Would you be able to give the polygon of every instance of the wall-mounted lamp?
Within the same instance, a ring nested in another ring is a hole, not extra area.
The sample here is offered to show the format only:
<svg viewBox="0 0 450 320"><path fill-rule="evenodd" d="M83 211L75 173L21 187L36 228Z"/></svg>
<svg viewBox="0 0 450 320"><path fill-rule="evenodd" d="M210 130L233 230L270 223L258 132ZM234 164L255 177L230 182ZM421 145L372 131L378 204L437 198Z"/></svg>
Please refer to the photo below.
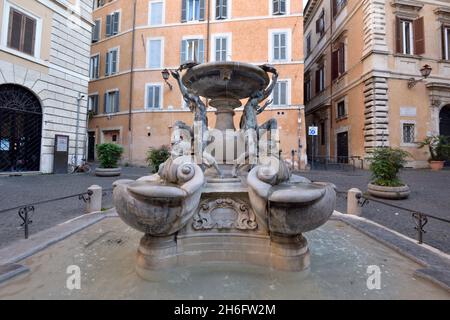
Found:
<svg viewBox="0 0 450 320"><path fill-rule="evenodd" d="M162 76L166 84L169 86L170 90L174 89L173 88L173 87L168 81L170 77L170 74L168 69L164 69L161 73L162 73Z"/></svg>
<svg viewBox="0 0 450 320"><path fill-rule="evenodd" d="M419 82L423 80L428 78L430 76L432 69L432 67L428 65L426 65L422 67L420 71L422 75L422 78L418 80L417 80L414 78L409 79L408 84L408 88L411 89Z"/></svg>
<svg viewBox="0 0 450 320"><path fill-rule="evenodd" d="M147 131L147 136L150 137L151 137L151 127L147 126L149 127L146 127Z"/></svg>

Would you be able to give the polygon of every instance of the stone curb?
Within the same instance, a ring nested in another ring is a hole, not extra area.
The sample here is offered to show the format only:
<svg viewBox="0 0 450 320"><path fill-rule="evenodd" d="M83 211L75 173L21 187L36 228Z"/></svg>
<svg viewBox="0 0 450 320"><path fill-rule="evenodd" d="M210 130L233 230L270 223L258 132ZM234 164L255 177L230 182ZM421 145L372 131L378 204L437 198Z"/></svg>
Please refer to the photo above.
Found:
<svg viewBox="0 0 450 320"><path fill-rule="evenodd" d="M108 217L112 217L116 216L114 208L104 212L97 212L80 216L74 219L70 220L51 228L32 235L27 239L22 239L5 248L0 249L0 266L5 265L18 263L20 261L25 259L74 234Z"/></svg>
<svg viewBox="0 0 450 320"><path fill-rule="evenodd" d="M450 256L428 245L419 245L415 240L374 222L364 218L335 212L331 219L341 221L347 224L368 236L392 249L402 255L425 267L415 271L415 275L426 279L442 287L450 292Z"/></svg>

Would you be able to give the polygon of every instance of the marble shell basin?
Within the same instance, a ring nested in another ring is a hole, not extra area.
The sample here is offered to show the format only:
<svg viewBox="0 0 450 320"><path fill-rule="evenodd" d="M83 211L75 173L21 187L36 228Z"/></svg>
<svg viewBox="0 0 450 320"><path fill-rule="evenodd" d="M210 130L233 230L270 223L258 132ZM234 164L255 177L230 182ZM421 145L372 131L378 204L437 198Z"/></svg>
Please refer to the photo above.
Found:
<svg viewBox="0 0 450 320"><path fill-rule="evenodd" d="M321 226L327 222L334 211L336 198L335 186L331 184L313 183L297 182L299 183L287 182L271 188L268 199L269 205L269 228L273 233L284 236L295 236L315 229Z"/></svg>
<svg viewBox="0 0 450 320"><path fill-rule="evenodd" d="M185 86L194 91L201 96L211 99L230 99L238 100L247 98L256 91L264 89L269 85L270 80L266 72L261 68L252 64L237 62L212 62L195 66L187 71L182 80Z"/></svg>
<svg viewBox="0 0 450 320"><path fill-rule="evenodd" d="M130 226L146 234L153 236L168 236L174 234L185 226L194 213L193 209L200 202L201 190L191 193L187 192L179 186L175 184L166 184L156 181L139 181L129 182L119 182L115 184L113 195L113 200L119 215L124 222Z"/></svg>

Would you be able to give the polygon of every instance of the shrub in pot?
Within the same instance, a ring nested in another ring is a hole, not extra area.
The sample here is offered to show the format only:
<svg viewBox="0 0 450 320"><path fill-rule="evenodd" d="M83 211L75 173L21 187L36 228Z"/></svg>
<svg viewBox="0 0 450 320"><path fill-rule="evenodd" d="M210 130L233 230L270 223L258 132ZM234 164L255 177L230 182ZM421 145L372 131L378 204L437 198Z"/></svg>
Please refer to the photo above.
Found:
<svg viewBox="0 0 450 320"><path fill-rule="evenodd" d="M147 153L147 160L148 166L149 166L152 173L155 173L159 171L160 165L167 161L167 160L170 156L170 152L168 147L167 146L163 146L160 148L150 148Z"/></svg>
<svg viewBox="0 0 450 320"><path fill-rule="evenodd" d="M372 196L389 199L402 199L407 198L410 194L410 190L408 186L402 182L398 176L400 169L402 169L406 163L406 160L409 155L406 151L396 148L385 147L375 148L373 153L370 168L372 175L372 181L368 186L368 193Z"/></svg>
<svg viewBox="0 0 450 320"><path fill-rule="evenodd" d="M97 155L100 162L100 167L96 168L95 175L105 177L119 176L121 173L121 168L117 165L123 153L123 147L119 145L111 143L105 143L103 144L97 145L96 150L97 148Z"/></svg>
<svg viewBox="0 0 450 320"><path fill-rule="evenodd" d="M429 161L431 169L435 171L441 170L444 166L445 161L450 160L450 141L448 137L444 136L430 136L423 141L418 143L418 148L420 149L428 146L429 154L430 152L430 157Z"/></svg>

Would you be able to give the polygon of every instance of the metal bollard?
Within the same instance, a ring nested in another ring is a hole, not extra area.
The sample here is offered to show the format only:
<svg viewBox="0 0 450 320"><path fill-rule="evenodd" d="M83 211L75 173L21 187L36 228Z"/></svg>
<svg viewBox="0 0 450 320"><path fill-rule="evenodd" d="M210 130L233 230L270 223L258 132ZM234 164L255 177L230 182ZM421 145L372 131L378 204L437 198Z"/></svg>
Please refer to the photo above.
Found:
<svg viewBox="0 0 450 320"><path fill-rule="evenodd" d="M359 216L362 214L362 208L359 204L359 200L363 194L362 191L356 188L353 188L348 191L347 198L347 214Z"/></svg>
<svg viewBox="0 0 450 320"><path fill-rule="evenodd" d="M102 198L103 194L102 187L101 187L97 185L93 185L87 189L93 193L90 196L89 201L86 202L86 213L100 212L102 209Z"/></svg>

